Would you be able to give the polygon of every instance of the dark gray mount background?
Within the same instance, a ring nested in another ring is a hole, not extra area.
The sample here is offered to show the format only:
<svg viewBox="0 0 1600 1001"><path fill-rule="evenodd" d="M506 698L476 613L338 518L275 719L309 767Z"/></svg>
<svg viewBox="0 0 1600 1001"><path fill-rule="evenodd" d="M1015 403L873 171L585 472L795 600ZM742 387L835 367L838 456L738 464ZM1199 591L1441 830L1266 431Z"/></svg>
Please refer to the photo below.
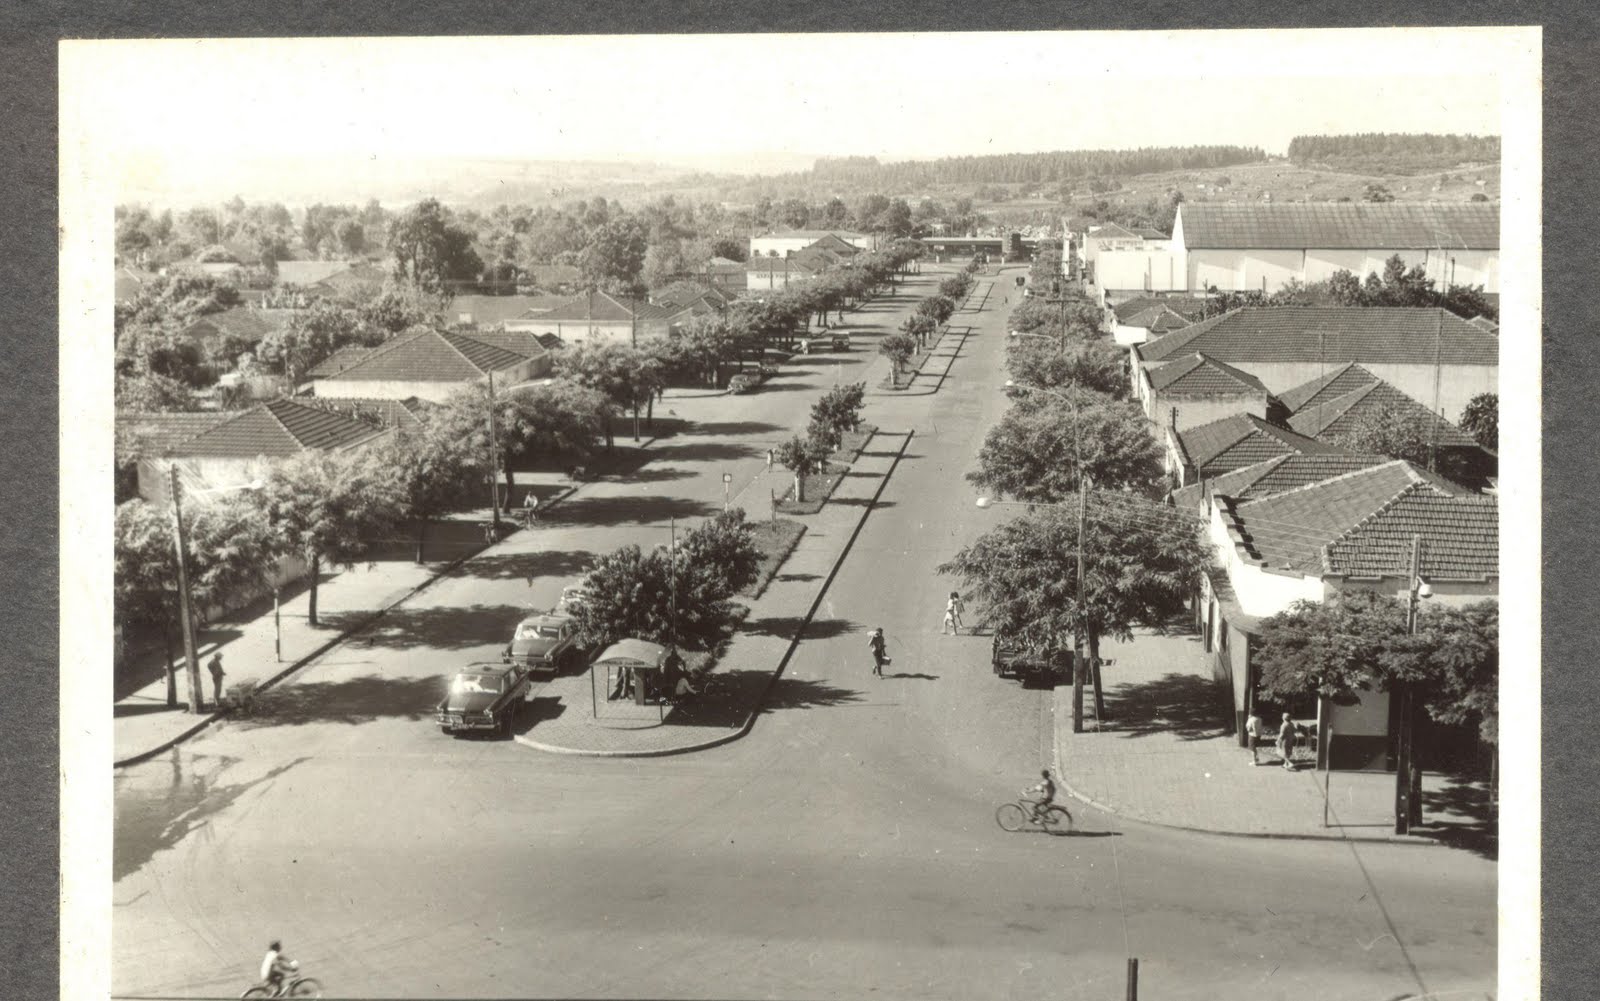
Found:
<svg viewBox="0 0 1600 1001"><path fill-rule="evenodd" d="M1595 722L1600 710L1594 671L1597 601L1594 569L1600 562L1591 516L1600 495L1600 419L1594 407L1600 326L1593 281L1596 186L1600 17L1591 3L1412 2L1402 6L1358 1L1293 8L1235 0L1186 5L1138 0L1065 4L1029 2L975 4L961 0L867 3L826 0L775 5L765 0L697 0L645 8L634 0L591 0L581 5L484 0L406 5L362 0L340 3L144 2L135 13L122 3L53 1L0 6L0 249L0 620L4 683L0 690L0 887L0 977L10 998L58 996L58 671L75 669L59 663L58 491L57 396L57 40L64 38L232 37L891 31L1273 28L1544 24L1545 390L1543 638L1543 997L1593 998L1600 973L1592 915L1600 906L1593 866L1600 821L1595 808ZM108 493L110 483L66 484L64 488ZM1503 684L1516 684L1522 665L1507 663ZM68 712L105 713L91 704Z"/></svg>

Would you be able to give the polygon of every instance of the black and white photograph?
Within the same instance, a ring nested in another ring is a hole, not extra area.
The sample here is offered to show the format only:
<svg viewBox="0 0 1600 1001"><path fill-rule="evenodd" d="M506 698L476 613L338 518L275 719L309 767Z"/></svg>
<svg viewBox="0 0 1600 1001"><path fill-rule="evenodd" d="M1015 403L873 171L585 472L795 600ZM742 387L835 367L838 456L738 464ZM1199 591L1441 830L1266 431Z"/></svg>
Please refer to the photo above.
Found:
<svg viewBox="0 0 1600 1001"><path fill-rule="evenodd" d="M1538 996L1542 40L1539 27L88 40L60 43L62 674L62 998L671 999L1514 1001Z"/></svg>

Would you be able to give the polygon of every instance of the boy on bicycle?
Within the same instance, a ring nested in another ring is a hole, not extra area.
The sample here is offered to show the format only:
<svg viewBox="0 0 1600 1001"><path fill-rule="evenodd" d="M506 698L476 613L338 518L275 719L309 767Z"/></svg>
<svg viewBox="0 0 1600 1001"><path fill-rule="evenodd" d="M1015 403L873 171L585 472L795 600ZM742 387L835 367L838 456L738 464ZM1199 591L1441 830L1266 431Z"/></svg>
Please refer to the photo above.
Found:
<svg viewBox="0 0 1600 1001"><path fill-rule="evenodd" d="M1042 778L1041 782L1024 791L1024 796L1032 805L1032 820L1037 823L1042 822L1046 810L1053 804L1056 788L1052 780L1048 768L1041 771ZM1036 800L1030 797L1035 793L1040 794Z"/></svg>

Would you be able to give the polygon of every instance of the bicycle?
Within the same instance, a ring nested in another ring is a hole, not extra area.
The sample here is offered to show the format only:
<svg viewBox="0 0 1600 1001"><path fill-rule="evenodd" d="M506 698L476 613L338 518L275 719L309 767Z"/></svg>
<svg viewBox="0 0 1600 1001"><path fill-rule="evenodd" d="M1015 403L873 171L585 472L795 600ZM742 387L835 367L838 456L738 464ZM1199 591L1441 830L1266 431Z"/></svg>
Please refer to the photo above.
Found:
<svg viewBox="0 0 1600 1001"><path fill-rule="evenodd" d="M300 976L296 974L286 979L276 992L270 984L258 984L249 988L240 995L240 999L302 998L322 998L322 985L314 978Z"/></svg>
<svg viewBox="0 0 1600 1001"><path fill-rule="evenodd" d="M996 821L1003 830L1014 833L1031 824L1052 835L1065 835L1072 833L1073 819L1067 808L1059 804L1052 804L1044 811L1040 819L1034 820L1033 803L1025 798L1014 802L1002 804L996 811Z"/></svg>

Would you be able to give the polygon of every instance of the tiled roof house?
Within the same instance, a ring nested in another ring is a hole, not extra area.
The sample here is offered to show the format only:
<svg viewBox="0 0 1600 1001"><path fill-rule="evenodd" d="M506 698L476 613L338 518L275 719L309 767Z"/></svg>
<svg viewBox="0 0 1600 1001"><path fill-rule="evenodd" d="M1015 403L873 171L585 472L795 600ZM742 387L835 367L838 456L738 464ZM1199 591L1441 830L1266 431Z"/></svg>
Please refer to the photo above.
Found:
<svg viewBox="0 0 1600 1001"><path fill-rule="evenodd" d="M1147 410L1153 418L1163 421L1168 428L1182 429L1208 423L1233 414L1252 414L1261 418L1267 414L1269 398L1266 388L1256 376L1198 352L1144 373L1144 399Z"/></svg>
<svg viewBox="0 0 1600 1001"><path fill-rule="evenodd" d="M1432 403L1437 386L1439 407L1447 416L1459 414L1473 395L1498 391L1499 337L1444 310L1424 308L1253 307L1236 309L1130 348L1134 388L1144 402L1145 375L1172 361L1200 353L1257 377L1271 394L1282 394L1323 376L1342 365L1353 362L1413 398ZM1158 419L1146 405L1146 413Z"/></svg>
<svg viewBox="0 0 1600 1001"><path fill-rule="evenodd" d="M1214 478L1228 472L1275 458L1293 455L1349 455L1350 451L1337 445L1319 441L1250 413L1236 413L1202 425L1175 429L1169 425L1166 432L1167 464L1176 486L1183 486L1202 478Z"/></svg>
<svg viewBox="0 0 1600 1001"><path fill-rule="evenodd" d="M426 330L401 335L374 349L338 373L315 380L313 390L315 396L401 400L412 397L440 403L457 390L493 376L497 384L509 386L548 372L550 361L546 353L536 357L463 333Z"/></svg>
<svg viewBox="0 0 1600 1001"><path fill-rule="evenodd" d="M1207 483L1206 516L1219 563L1203 584L1200 616L1204 649L1214 657L1215 672L1231 684L1238 723L1260 702L1258 669L1250 657L1263 620L1300 600L1323 601L1352 590L1372 591L1402 599L1411 587L1411 546L1419 538L1420 574L1432 590L1432 602L1451 606L1494 598L1498 591L1498 499L1467 491L1400 460L1379 462L1309 482L1263 486L1282 466L1326 461L1299 456L1262 464L1260 471L1241 470ZM1363 692L1354 707L1313 699L1295 715L1314 713L1338 736L1330 759L1326 746L1319 753L1331 767L1383 768L1389 749L1387 692Z"/></svg>

